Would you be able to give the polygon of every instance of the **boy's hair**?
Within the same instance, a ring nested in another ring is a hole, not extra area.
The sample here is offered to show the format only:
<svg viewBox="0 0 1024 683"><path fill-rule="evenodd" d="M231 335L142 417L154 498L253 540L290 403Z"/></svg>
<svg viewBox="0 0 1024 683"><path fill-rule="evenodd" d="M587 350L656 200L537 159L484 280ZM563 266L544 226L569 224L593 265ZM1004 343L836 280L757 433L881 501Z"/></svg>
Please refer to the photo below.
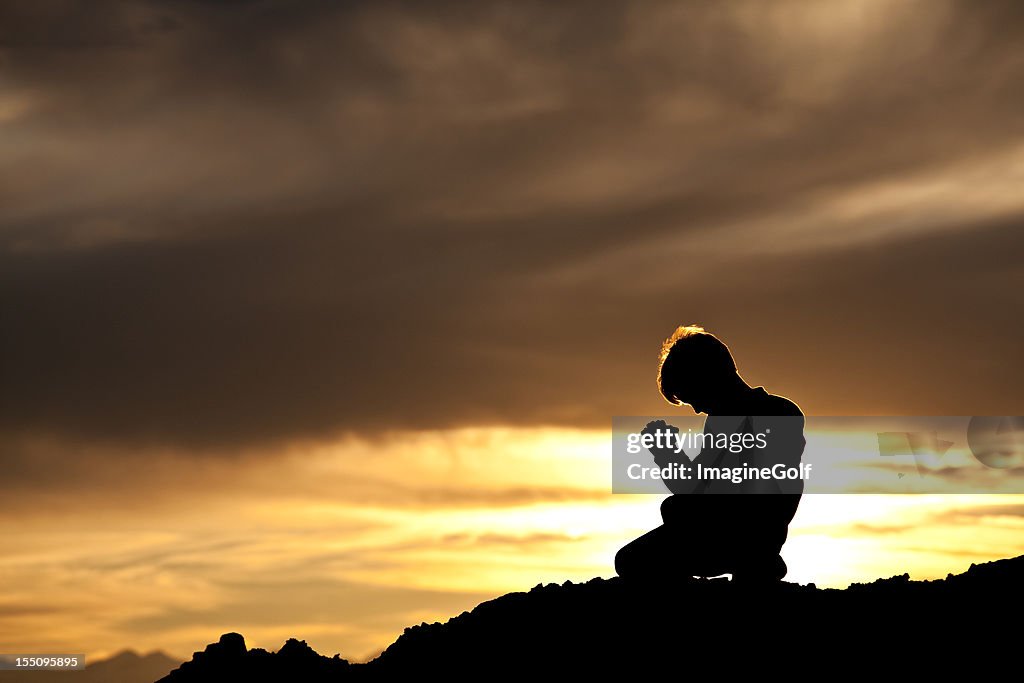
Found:
<svg viewBox="0 0 1024 683"><path fill-rule="evenodd" d="M683 382L687 375L692 378L697 374L705 376L714 376L737 371L735 362L727 346L712 334L705 331L703 327L697 325L679 326L663 343L659 357L658 380L659 389L664 398L673 405L679 405L683 402L676 396L676 390Z"/></svg>

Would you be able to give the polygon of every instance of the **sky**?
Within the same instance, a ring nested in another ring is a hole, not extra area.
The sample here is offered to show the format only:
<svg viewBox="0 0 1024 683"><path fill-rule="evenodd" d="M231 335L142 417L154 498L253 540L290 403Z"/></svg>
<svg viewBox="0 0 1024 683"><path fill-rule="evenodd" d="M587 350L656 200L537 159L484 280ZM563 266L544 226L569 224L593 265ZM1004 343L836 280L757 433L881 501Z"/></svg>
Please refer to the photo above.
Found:
<svg viewBox="0 0 1024 683"><path fill-rule="evenodd" d="M687 3L141 1L99 3L54 1L0 6L0 530L0 651L70 651L104 655L129 646L186 656L230 629L271 650L293 636L354 659L373 655L411 624L448 618L486 599L543 582L611 575L616 547L659 522L657 497L611 495L608 468L611 416L666 413L654 381L660 343L677 325L699 323L728 342L747 381L795 400L807 415L1024 415L1021 382L1024 193L1023 11L1019 3L867 0ZM1024 553L1024 499L1012 496L856 496L805 496L784 551L792 580L836 586L898 573L932 579L981 561Z"/></svg>

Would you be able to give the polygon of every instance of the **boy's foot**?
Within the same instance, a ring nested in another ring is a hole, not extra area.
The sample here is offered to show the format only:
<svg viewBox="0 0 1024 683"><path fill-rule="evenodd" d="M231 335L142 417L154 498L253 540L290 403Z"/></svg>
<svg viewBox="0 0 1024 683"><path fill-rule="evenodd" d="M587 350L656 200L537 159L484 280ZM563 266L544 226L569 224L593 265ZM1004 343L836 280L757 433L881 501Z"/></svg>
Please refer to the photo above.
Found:
<svg viewBox="0 0 1024 683"><path fill-rule="evenodd" d="M738 567L733 573L733 582L737 584L750 585L774 584L780 582L787 573L789 568L779 554L764 561L756 561L745 563L742 567Z"/></svg>

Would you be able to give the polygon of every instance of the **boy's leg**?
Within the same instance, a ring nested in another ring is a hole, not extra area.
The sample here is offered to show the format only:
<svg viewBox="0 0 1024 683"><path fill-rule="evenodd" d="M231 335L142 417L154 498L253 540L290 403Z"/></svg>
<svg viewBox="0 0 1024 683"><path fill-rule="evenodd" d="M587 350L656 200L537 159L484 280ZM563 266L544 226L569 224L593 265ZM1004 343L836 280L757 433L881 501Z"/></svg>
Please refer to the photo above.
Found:
<svg viewBox="0 0 1024 683"><path fill-rule="evenodd" d="M640 580L658 582L691 578L695 576L715 576L729 572L728 563L720 543L712 536L692 527L664 524L631 542L619 550L615 559L616 571L620 576L629 580Z"/></svg>
<svg viewBox="0 0 1024 683"><path fill-rule="evenodd" d="M788 537L788 525L794 515L800 497L778 494L750 495L739 496L745 508L742 513L743 523L737 520L736 529L743 529L736 539L733 580L739 583L777 583L784 578L788 570L785 562L781 557L780 552Z"/></svg>
<svg viewBox="0 0 1024 683"><path fill-rule="evenodd" d="M741 540L737 545L734 559L733 580L739 583L776 583L783 580L789 569L779 553L788 535L787 526L779 524L762 524L751 529L751 534Z"/></svg>
<svg viewBox="0 0 1024 683"><path fill-rule="evenodd" d="M620 577L630 580L656 580L665 578L671 571L669 567L675 563L672 556L675 552L674 547L677 543L665 525L661 525L653 530L642 535L621 548L615 556L615 570Z"/></svg>
<svg viewBox="0 0 1024 683"><path fill-rule="evenodd" d="M737 562L736 567L733 571L733 581L738 584L752 585L765 584L772 584L780 582L788 572L788 566L777 552L773 555L766 555L745 558Z"/></svg>

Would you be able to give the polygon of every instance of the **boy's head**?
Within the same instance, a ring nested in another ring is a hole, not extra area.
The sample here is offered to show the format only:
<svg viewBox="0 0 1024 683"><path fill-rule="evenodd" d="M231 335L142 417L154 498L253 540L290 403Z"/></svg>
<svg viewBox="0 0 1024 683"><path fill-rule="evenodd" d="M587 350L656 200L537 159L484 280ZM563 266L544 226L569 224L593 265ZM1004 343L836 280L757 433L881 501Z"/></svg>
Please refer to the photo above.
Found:
<svg viewBox="0 0 1024 683"><path fill-rule="evenodd" d="M736 364L727 346L716 337L697 325L679 326L662 345L658 374L658 384L661 393L668 402L674 405L688 404L698 413L705 412L718 401L723 391L729 390L737 373Z"/></svg>

